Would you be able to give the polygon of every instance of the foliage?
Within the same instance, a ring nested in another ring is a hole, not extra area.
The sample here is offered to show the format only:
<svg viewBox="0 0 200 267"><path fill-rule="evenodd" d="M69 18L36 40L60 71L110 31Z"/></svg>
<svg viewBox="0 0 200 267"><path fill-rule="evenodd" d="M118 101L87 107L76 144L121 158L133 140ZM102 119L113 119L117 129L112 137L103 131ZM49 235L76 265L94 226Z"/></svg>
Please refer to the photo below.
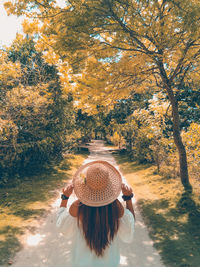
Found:
<svg viewBox="0 0 200 267"><path fill-rule="evenodd" d="M118 119L117 113L113 117L113 118L117 117L114 124L110 125L113 129L117 129L123 137L125 141L124 146L129 154L130 159L139 161L140 163L153 162L157 165L157 172L161 174L166 178L175 178L180 175L179 168L178 169L179 160L172 134L170 119L171 108L169 103L164 94L159 93L154 95L153 98L148 100L147 108L132 108L132 114L128 116L117 124ZM200 143L199 136L199 124L192 122L187 130L182 131L182 137L187 150L190 175L193 177L199 177L199 153L200 149L199 144ZM111 137L110 140L114 141L116 138ZM134 102L133 106L135 106Z"/></svg>
<svg viewBox="0 0 200 267"><path fill-rule="evenodd" d="M61 62L60 67L61 79L66 90L72 92L80 107L90 113L94 113L98 104L114 107L116 100L128 98L132 92L161 92L166 95L171 106L170 120L173 132L174 143L178 151L180 166L180 177L185 190L192 190L189 182L186 151L181 136L181 127L188 127L186 120L187 112L183 112L185 99L190 106L189 99L186 95L187 88L198 88L193 85L198 83L199 71L199 43L200 31L198 26L200 10L199 1L182 0L178 2L169 0L153 1L134 0L126 1L111 0L91 1L74 0L67 2L65 7L61 8L53 1L38 2L33 0L28 3L24 0L13 2L9 1L4 5L11 14L25 14L28 18L34 14L35 19L24 24L25 33L41 37L38 43L40 49L44 48L48 59L60 58ZM28 24L34 24L34 31ZM38 18L42 23L38 24Z"/></svg>
<svg viewBox="0 0 200 267"><path fill-rule="evenodd" d="M184 142L188 153L188 159L190 168L189 168L191 176L193 176L199 183L200 171L200 124L194 123L192 123L189 127L187 131L185 131L182 133Z"/></svg>
<svg viewBox="0 0 200 267"><path fill-rule="evenodd" d="M199 187L199 183L196 182L195 177L191 177L191 181L193 186L193 194L182 193L181 184L179 179L167 179L155 173L155 166L145 164L139 165L135 162L129 160L126 155L119 155L115 153L115 158L126 179L133 189L141 212L146 225L147 225L150 236L154 242L155 247L158 251L165 266L173 267L182 266L197 266L200 258L199 252L200 238L200 230L199 226L200 210ZM135 261L131 252L128 257L130 261ZM142 261L141 266L149 263Z"/></svg>
<svg viewBox="0 0 200 267"><path fill-rule="evenodd" d="M11 183L4 185L4 187L0 189L0 211L1 209L0 218L0 264L4 266L8 264L18 251L23 245L24 235L31 234L35 231L38 226L38 220L41 220L51 208L51 203L55 202L58 196L58 192L57 189L61 189L71 178L77 169L83 162L87 156L81 153L75 155L73 154L64 155L64 158L59 163L54 162L49 168L44 171L38 170L30 175L26 175L21 179L13 178Z"/></svg>
<svg viewBox="0 0 200 267"><path fill-rule="evenodd" d="M200 83L196 84L193 82L189 85L191 86L185 86L183 90L180 93L179 99L180 99L179 103L180 117L181 128L183 129L187 129L190 125L192 123L198 123L200 120L200 105L199 107L200 99L199 88L199 84Z"/></svg>
<svg viewBox="0 0 200 267"><path fill-rule="evenodd" d="M0 67L3 73L1 81L1 113L0 126L1 136L0 142L1 150L0 172L8 172L9 174L19 172L30 171L38 165L42 165L52 159L61 155L62 149L65 144L65 135L71 130L70 126L75 119L73 115L73 106L70 98L66 96L64 98L57 73L56 67L52 65L48 65L44 60L41 53L36 50L34 42L32 38L24 38L19 34L16 39L6 52L2 52L3 57L1 58Z"/></svg>
<svg viewBox="0 0 200 267"><path fill-rule="evenodd" d="M121 129L116 130L118 131L114 131L113 135L110 139L113 144L117 146L118 146L119 149L123 149L122 148L125 143L125 141L122 135L121 130Z"/></svg>
<svg viewBox="0 0 200 267"><path fill-rule="evenodd" d="M83 142L87 142L91 140L92 135L92 131L93 131L95 126L94 124L95 122L93 116L91 116L84 112L83 113L81 109L78 109L76 116L76 121L77 129L81 132L81 136L80 140Z"/></svg>
<svg viewBox="0 0 200 267"><path fill-rule="evenodd" d="M70 1L62 10L54 1L46 1L45 4L38 1L30 1L28 5L26 1L7 2L5 6L9 12L16 14L24 13L29 17L30 11L43 21L41 27L36 27L35 34L40 33L41 38L39 42L48 54L57 53L63 61L67 59L66 63L62 68L66 70L65 79L69 84L69 64L75 72L82 73L81 77L76 75L71 79L78 80L78 97L82 96L85 104L89 102L93 108L94 101L104 99L105 103L110 103L110 97L103 97L111 95L113 99L118 99L134 90L143 90L157 86L164 88L164 75L173 83L174 93L181 91L182 80L191 81L191 71L195 70L193 78L198 76L198 49L196 45L199 35L198 19L199 5L197 1L188 4L188 0L184 0L177 4L172 1L148 1L145 5L144 1L90 1ZM32 34L31 29L25 31ZM35 25L38 25L38 20L35 20ZM50 46L44 46L45 42Z"/></svg>

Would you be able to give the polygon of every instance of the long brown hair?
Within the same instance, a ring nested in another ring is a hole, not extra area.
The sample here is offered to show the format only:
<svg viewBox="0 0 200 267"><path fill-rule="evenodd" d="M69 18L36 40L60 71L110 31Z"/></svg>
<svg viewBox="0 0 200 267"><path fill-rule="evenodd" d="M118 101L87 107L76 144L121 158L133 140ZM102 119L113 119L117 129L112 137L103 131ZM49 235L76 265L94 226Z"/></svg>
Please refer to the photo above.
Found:
<svg viewBox="0 0 200 267"><path fill-rule="evenodd" d="M78 210L78 225L82 230L87 244L91 250L95 252L97 256L103 256L104 251L106 247L110 244L118 230L119 226L120 209L116 199L113 203L100 207L93 207L87 206L81 203L80 204Z"/></svg>

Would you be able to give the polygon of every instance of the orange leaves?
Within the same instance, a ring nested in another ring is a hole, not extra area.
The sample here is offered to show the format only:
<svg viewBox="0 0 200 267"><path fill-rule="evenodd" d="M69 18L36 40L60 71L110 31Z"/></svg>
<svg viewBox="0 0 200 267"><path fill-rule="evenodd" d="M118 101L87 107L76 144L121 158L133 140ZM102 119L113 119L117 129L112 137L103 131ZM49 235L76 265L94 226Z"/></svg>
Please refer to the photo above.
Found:
<svg viewBox="0 0 200 267"><path fill-rule="evenodd" d="M0 77L1 85L5 87L11 86L15 84L16 84L17 81L21 74L21 71L20 64L21 63L17 62L14 63L8 60L8 56L6 52L2 51L0 51Z"/></svg>
<svg viewBox="0 0 200 267"><path fill-rule="evenodd" d="M10 1L8 1L4 3L4 7L6 10L8 15L15 14L16 12L16 8L14 4Z"/></svg>
<svg viewBox="0 0 200 267"><path fill-rule="evenodd" d="M8 120L0 118L0 142L4 142L9 140L9 139L17 136L18 132L18 128L12 120Z"/></svg>
<svg viewBox="0 0 200 267"><path fill-rule="evenodd" d="M49 104L53 101L50 99L51 95L50 93L46 91L48 86L48 84L41 84L33 87L29 86L24 86L20 85L7 92L7 101L10 103L8 104L14 108L20 107L18 108L21 108L19 109L32 107L33 112L38 112L39 108L40 110L42 106L44 106ZM42 91L42 96L41 94Z"/></svg>
<svg viewBox="0 0 200 267"><path fill-rule="evenodd" d="M30 35L34 34L39 33L40 29L40 23L38 19L36 19L32 21L31 21L27 19L25 19L22 24L23 28L23 32L26 34L30 34Z"/></svg>

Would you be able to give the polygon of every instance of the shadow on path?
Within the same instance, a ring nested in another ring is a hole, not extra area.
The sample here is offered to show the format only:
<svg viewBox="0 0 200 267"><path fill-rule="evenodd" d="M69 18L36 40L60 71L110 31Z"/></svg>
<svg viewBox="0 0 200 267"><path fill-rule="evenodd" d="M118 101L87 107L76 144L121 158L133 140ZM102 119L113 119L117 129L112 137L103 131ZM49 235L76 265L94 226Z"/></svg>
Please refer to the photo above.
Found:
<svg viewBox="0 0 200 267"><path fill-rule="evenodd" d="M163 260L166 265L172 267L195 267L200 266L200 250L199 252L200 244L200 206L196 205L190 194L183 193L177 204L174 208L169 207L168 200L164 199L153 201L140 200L139 205L141 204L145 218L149 220L148 224L151 225L150 232L150 236L154 241L155 247L159 249ZM162 214L157 212L162 209Z"/></svg>
<svg viewBox="0 0 200 267"><path fill-rule="evenodd" d="M56 232L55 221L56 219L55 212L60 203L60 192L58 192L58 199L52 207L52 212L35 235L29 236L26 241L24 249L19 253L15 259L15 263L11 266L16 267L28 267L26 266L35 267L64 267L62 266L70 267L69 262L69 258L71 247L71 242L66 240L62 234ZM120 267L125 267L160 267L165 266L160 262L160 257L153 246L153 242L149 237L147 229L136 206L136 217L137 219L135 227L135 234L133 242L130 244L121 243ZM95 160L106 160L118 168L113 157L102 141L94 141L89 145L90 154L84 163ZM74 201L75 196L73 195L69 200L69 204ZM121 201L121 196L119 198Z"/></svg>

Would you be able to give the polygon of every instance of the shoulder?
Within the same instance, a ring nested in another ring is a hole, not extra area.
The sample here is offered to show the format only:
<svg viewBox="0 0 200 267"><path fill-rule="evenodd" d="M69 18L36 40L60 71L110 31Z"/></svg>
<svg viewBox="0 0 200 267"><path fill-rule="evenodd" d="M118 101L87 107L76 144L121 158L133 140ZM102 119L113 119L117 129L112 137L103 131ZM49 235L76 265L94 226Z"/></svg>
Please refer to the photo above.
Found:
<svg viewBox="0 0 200 267"><path fill-rule="evenodd" d="M80 201L79 200L75 200L77 201L74 201L71 205L69 209L69 212L72 217L77 217L78 215L78 210L80 205ZM116 202L119 210L119 218L123 217L124 213L124 208L120 201L117 198Z"/></svg>
<svg viewBox="0 0 200 267"><path fill-rule="evenodd" d="M78 215L78 210L80 202L81 201L77 200L75 201L71 204L71 205L69 209L69 212L72 217L77 217Z"/></svg>

